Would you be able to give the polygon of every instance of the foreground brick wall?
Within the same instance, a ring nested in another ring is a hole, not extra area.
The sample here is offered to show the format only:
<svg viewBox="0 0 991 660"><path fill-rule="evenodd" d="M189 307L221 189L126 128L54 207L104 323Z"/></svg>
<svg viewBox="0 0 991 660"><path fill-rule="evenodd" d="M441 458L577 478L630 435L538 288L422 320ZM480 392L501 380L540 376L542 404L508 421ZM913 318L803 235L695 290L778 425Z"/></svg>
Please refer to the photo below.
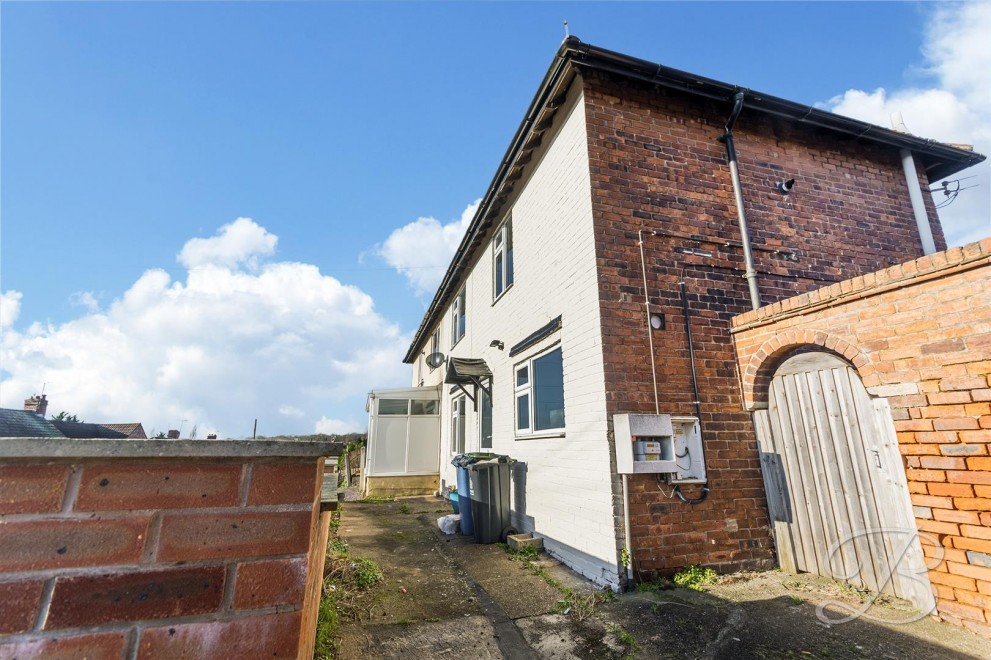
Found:
<svg viewBox="0 0 991 660"><path fill-rule="evenodd" d="M12 459L0 464L0 636L0 657L174 658L179 657L295 657L310 631L300 631L311 544L320 534L318 523L322 459L314 456L268 460L177 457L170 458Z"/></svg>
<svg viewBox="0 0 991 660"><path fill-rule="evenodd" d="M889 399L919 529L938 541L940 548L922 541L931 566L929 577L937 593L939 617L991 637L991 342L991 239L986 239L795 297L733 319L745 402L750 409L767 406L767 388L775 368L792 350L811 347L832 351L854 364L870 394Z"/></svg>
<svg viewBox="0 0 991 660"><path fill-rule="evenodd" d="M694 416L690 365L678 281L686 280L691 309L702 410L701 419L711 491L707 502L697 505L682 504L650 475L630 479L630 511L636 569L666 574L693 562L730 570L773 566L773 548L752 422L741 408L729 319L750 309L732 189L723 145L717 141L730 110L729 103L705 102L592 74L584 80L608 412L655 412L650 358L657 364L661 412ZM742 182L763 300L771 302L922 255L898 153L755 115L744 109L735 130ZM653 332L654 356L650 356L643 307L644 295L666 319L666 330ZM638 229L646 231L647 292L644 287L638 241ZM774 191L777 181L796 178L796 191L786 197ZM927 199L933 232L939 245L944 242L931 201ZM617 540L622 545L622 502L617 484ZM686 486L686 495L695 496L699 489Z"/></svg>

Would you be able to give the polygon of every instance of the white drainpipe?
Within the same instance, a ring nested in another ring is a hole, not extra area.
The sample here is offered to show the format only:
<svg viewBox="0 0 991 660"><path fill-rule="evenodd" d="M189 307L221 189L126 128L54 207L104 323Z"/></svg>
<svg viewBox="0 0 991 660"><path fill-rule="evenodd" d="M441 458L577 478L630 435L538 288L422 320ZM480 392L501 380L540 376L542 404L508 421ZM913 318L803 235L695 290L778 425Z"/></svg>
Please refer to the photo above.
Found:
<svg viewBox="0 0 991 660"><path fill-rule="evenodd" d="M927 255L935 253L936 249L928 216L923 199L922 192L913 156L909 149L901 149L900 155L918 231L924 254ZM900 113L896 112L891 115L891 120L894 130L905 133L909 133Z"/></svg>

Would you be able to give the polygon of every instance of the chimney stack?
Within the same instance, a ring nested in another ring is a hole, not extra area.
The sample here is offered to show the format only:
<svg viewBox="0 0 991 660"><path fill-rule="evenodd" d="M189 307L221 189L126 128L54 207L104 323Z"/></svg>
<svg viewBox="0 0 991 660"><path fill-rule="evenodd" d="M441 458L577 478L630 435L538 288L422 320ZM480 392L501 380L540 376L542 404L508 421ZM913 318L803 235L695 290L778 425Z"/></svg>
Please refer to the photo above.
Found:
<svg viewBox="0 0 991 660"><path fill-rule="evenodd" d="M179 430L175 429L170 429L167 433L167 438L170 439L179 439Z"/></svg>
<svg viewBox="0 0 991 660"><path fill-rule="evenodd" d="M34 395L24 401L24 411L31 412L44 418L46 414L48 402L45 394Z"/></svg>

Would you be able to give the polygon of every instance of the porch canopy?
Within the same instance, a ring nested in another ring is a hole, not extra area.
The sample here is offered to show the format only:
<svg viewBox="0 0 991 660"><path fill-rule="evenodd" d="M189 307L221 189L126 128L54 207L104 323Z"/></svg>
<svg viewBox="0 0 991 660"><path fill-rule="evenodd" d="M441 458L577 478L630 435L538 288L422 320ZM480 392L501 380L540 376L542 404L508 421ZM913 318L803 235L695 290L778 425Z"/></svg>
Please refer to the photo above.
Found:
<svg viewBox="0 0 991 660"><path fill-rule="evenodd" d="M492 372L483 359L461 358L451 357L448 361L448 368L444 383L458 386L471 400L477 409L477 391L480 387L491 399L492 394L491 389ZM469 392L464 386L472 384L474 393ZM488 385L482 383L483 378L488 381Z"/></svg>

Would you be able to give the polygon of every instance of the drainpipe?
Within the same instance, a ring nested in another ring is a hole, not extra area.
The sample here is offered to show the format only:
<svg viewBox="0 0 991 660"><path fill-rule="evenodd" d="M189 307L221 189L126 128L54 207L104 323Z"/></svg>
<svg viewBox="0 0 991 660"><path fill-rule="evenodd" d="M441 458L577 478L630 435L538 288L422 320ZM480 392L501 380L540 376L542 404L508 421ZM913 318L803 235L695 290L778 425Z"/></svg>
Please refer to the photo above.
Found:
<svg viewBox="0 0 991 660"><path fill-rule="evenodd" d="M735 148L732 129L744 105L744 92L737 92L734 96L734 107L727 121L724 135L720 137L719 141L725 144L730 170L745 262L745 277L748 285L752 308L757 310L761 305L760 297L757 283L757 278L749 236Z"/></svg>
<svg viewBox="0 0 991 660"><path fill-rule="evenodd" d="M921 187L912 153L909 149L901 149L899 153L901 158L912 207L918 231L924 254L929 255L935 253L936 249L927 212L924 204ZM910 134L903 120L900 112L894 112L891 117L893 129L901 133Z"/></svg>

